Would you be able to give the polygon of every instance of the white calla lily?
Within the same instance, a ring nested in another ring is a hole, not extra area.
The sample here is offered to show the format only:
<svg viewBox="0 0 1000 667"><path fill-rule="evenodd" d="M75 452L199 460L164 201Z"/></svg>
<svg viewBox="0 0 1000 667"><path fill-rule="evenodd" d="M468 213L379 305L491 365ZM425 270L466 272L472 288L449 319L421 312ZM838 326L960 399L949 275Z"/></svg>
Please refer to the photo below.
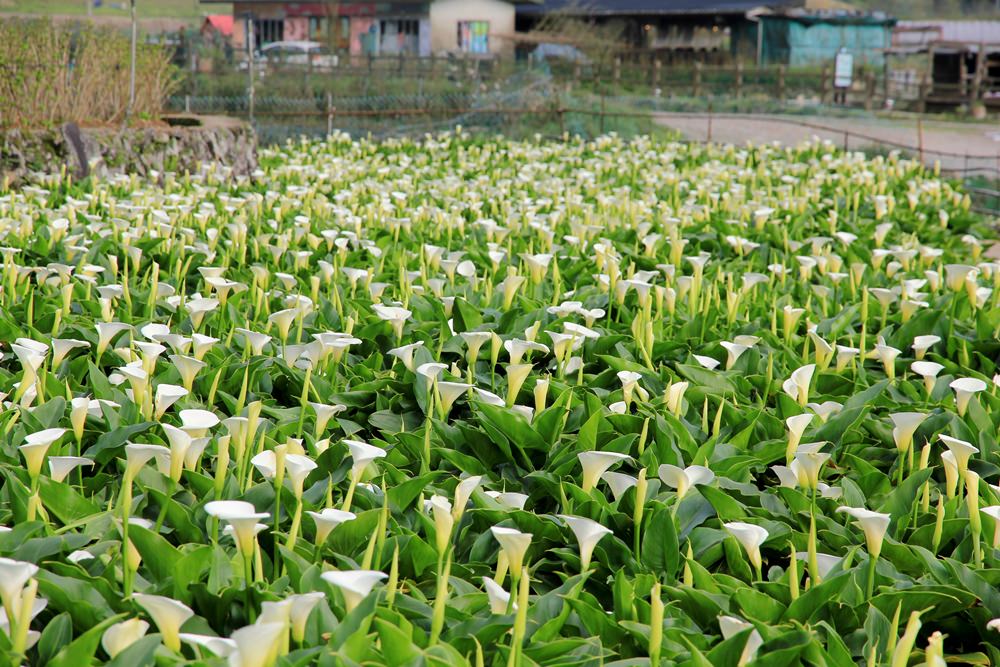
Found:
<svg viewBox="0 0 1000 667"><path fill-rule="evenodd" d="M574 534L577 540L580 552L581 572L586 572L589 568L593 552L598 542L604 537L613 533L610 529L588 518L561 514L557 516L564 521Z"/></svg>
<svg viewBox="0 0 1000 667"><path fill-rule="evenodd" d="M156 625L162 637L164 645L173 652L181 652L180 629L186 621L194 615L193 611L181 602L168 597L137 593L132 597L138 605L145 609Z"/></svg>
<svg viewBox="0 0 1000 667"><path fill-rule="evenodd" d="M953 380L949 385L954 391L956 396L956 408L960 417L964 416L972 397L977 393L986 390L987 386L986 382L977 378L970 378L966 377Z"/></svg>
<svg viewBox="0 0 1000 667"><path fill-rule="evenodd" d="M810 385L816 368L816 364L808 364L795 370L787 380L782 385L783 389L792 399L797 401L800 405L805 406L809 398Z"/></svg>
<svg viewBox="0 0 1000 667"><path fill-rule="evenodd" d="M760 548L769 536L768 531L760 526L743 522L730 522L723 524L723 528L739 542L746 552L749 560L759 579L761 575L762 559Z"/></svg>
<svg viewBox="0 0 1000 667"><path fill-rule="evenodd" d="M669 464L661 464L658 469L658 476L668 486L675 489L678 501L682 499L693 486L711 484L716 475L709 468L698 465L693 465L682 468Z"/></svg>
<svg viewBox="0 0 1000 667"><path fill-rule="evenodd" d="M325 581L339 589L344 596L346 611L349 613L368 596L376 585L388 577L384 572L369 570L326 571L321 576Z"/></svg>
<svg viewBox="0 0 1000 667"><path fill-rule="evenodd" d="M583 491L589 493L596 485L602 474L612 466L620 462L632 459L628 455L614 452L589 451L578 453L577 457L583 469L583 475L581 487Z"/></svg>
<svg viewBox="0 0 1000 667"><path fill-rule="evenodd" d="M132 618L112 625L106 629L102 635L101 642L102 647L109 657L113 659L124 650L146 635L149 625L146 621L136 618Z"/></svg>
<svg viewBox="0 0 1000 667"><path fill-rule="evenodd" d="M851 516L857 523L864 533L869 554L872 559L878 559L891 518L889 514L876 512L861 508L842 506L837 508L837 513L845 513Z"/></svg>

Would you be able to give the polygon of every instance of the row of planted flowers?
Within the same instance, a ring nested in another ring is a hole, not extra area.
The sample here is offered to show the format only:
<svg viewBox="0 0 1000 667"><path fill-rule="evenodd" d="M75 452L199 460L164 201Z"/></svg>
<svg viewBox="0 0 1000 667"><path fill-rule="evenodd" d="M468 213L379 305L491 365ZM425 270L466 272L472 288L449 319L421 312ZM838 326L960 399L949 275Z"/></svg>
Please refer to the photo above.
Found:
<svg viewBox="0 0 1000 667"><path fill-rule="evenodd" d="M987 227L969 212L969 199L932 171L897 156L868 159L816 143L793 148L679 145L613 137L560 143L484 141L458 134L376 143L341 136L264 151L261 171L245 181L220 171L79 184L56 175L0 197L0 336L4 344L0 511L0 648L15 662L55 664L401 664L827 665L986 664L999 661L1000 508L995 360L1000 347L1000 265L985 254Z"/></svg>

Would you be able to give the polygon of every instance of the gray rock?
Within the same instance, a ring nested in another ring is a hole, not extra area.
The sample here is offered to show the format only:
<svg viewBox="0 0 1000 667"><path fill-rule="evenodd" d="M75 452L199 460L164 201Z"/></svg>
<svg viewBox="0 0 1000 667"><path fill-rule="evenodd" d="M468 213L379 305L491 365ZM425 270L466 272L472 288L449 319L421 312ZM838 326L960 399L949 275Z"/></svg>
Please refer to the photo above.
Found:
<svg viewBox="0 0 1000 667"><path fill-rule="evenodd" d="M98 178L124 173L146 177L151 171L184 173L197 171L200 165L216 165L236 176L249 176L257 167L257 142L252 126L232 118L187 116L180 119L186 123L199 123L194 125L148 128L79 128L79 143L68 140L63 128L43 130L0 130L0 181L15 186L29 179L32 173L57 173L64 168L73 173L81 173L77 149L81 147L90 166L91 176Z"/></svg>

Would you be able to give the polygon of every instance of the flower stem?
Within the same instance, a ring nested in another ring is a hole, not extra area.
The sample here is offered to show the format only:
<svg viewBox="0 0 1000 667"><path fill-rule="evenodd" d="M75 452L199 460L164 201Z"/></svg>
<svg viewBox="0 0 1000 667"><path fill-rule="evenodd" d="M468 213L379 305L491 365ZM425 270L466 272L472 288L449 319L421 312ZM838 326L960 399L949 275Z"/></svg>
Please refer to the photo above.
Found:
<svg viewBox="0 0 1000 667"><path fill-rule="evenodd" d="M869 556L868 577L866 584L866 599L870 601L873 595L876 573L877 560L875 557Z"/></svg>
<svg viewBox="0 0 1000 667"><path fill-rule="evenodd" d="M430 635L428 645L433 646L437 643L443 628L448 595L448 584L452 559L450 549L443 558L439 558L437 584Z"/></svg>

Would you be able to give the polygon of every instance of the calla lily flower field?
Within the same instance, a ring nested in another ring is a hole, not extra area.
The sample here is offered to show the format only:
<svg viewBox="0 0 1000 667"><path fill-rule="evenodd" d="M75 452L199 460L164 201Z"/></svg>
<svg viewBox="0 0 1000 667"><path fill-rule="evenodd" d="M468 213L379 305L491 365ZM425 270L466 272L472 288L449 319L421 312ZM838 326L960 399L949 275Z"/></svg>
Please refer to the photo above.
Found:
<svg viewBox="0 0 1000 667"><path fill-rule="evenodd" d="M57 174L0 195L0 391L0 651L6 664L88 665L685 665L1000 665L1000 470L998 466L1000 265L986 253L994 229L971 211L968 196L934 170L897 155L868 158L818 142L795 147L697 145L615 137L555 142L473 138L459 131L413 140L353 140L342 134L261 151L261 169L247 180L223 170L78 183Z"/></svg>

